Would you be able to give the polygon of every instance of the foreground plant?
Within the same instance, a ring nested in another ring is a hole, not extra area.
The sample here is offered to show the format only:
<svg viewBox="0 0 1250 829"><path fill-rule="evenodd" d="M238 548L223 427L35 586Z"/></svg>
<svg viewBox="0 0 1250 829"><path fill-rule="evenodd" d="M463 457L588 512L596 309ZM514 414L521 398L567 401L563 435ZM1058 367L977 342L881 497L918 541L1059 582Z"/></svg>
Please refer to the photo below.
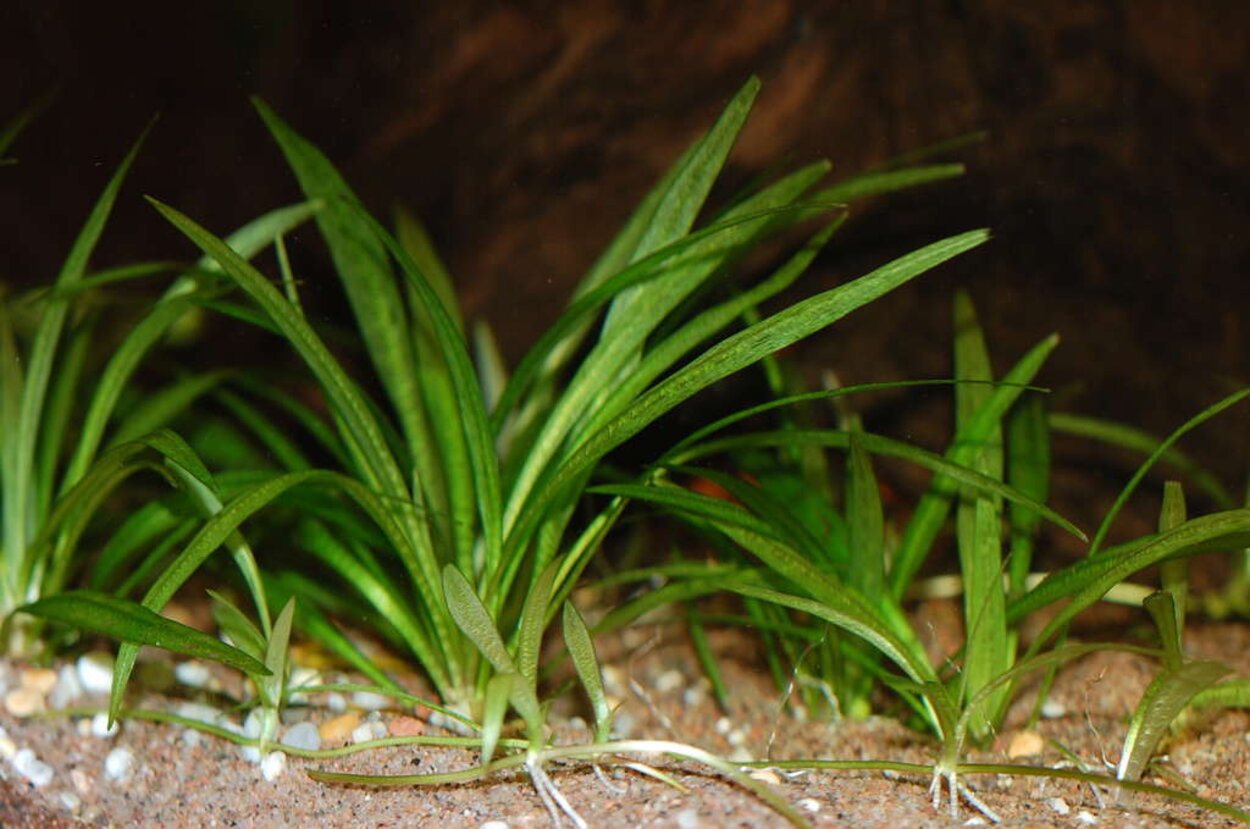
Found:
<svg viewBox="0 0 1250 829"><path fill-rule="evenodd" d="M722 334L745 310L794 282L828 240L839 221L827 225L773 274L743 294L701 309L687 300L728 274L730 265L777 231L828 213L838 189L813 190L828 166L812 164L740 199L700 230L691 230L758 89L753 80L736 96L712 130L689 150L647 198L579 287L572 304L507 379L494 366L488 336L478 335L478 369L446 277L424 238L410 226L397 240L371 219L325 157L258 102L258 108L308 196L322 204L317 217L387 403L373 401L345 371L303 314L289 270L284 270L285 294L221 241L170 206L156 208L218 264L252 303L251 315L280 333L303 359L325 396L332 420L328 429L290 397L270 396L315 429L313 435L342 471L295 468L276 472L237 495L239 510L207 524L223 534L276 499L308 504L296 522L296 543L351 589L346 599L322 588L306 569L278 573L274 583L302 597L305 622L381 685L391 682L324 619L323 611L351 613L414 655L445 703L474 717L482 714L496 669L461 630L441 588L448 564L464 576L510 644L516 642L525 603L541 573L552 571L551 607L559 607L625 503L616 497L574 528L573 517L596 467L604 455L707 386L826 325L917 275L985 241L984 231L966 233L925 247L842 287L820 294L726 337ZM895 172L860 186L867 190L955 174L950 164ZM278 454L281 433L253 406L255 434ZM189 565L203 559L182 554Z"/></svg>

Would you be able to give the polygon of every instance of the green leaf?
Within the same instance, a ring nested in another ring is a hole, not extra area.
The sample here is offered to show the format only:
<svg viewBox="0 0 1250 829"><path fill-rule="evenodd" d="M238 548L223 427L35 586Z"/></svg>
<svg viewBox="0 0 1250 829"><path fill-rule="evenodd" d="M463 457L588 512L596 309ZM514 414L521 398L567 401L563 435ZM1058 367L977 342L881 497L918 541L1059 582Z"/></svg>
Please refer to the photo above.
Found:
<svg viewBox="0 0 1250 829"><path fill-rule="evenodd" d="M511 673L501 673L493 676L487 683L483 697L483 712L482 716L480 764L486 765L493 759L502 731L503 723L509 700L513 693L514 684L523 681L519 675Z"/></svg>
<svg viewBox="0 0 1250 829"><path fill-rule="evenodd" d="M581 614L571 602L565 602L563 610L563 634L565 643L583 688L590 702L595 721L595 740L600 741L607 739L611 727L612 713L603 684L598 658L589 631Z"/></svg>
<svg viewBox="0 0 1250 829"><path fill-rule="evenodd" d="M63 592L23 606L18 610L32 615L138 645L150 645L197 658L209 659L242 671L253 677L269 676L270 671L266 666L242 650L229 646L212 636L164 617L134 602L90 591L80 590Z"/></svg>
<svg viewBox="0 0 1250 829"><path fill-rule="evenodd" d="M215 591L207 590L212 602L212 614L220 629L229 639L233 645L259 660L265 660L266 644L263 634L236 605Z"/></svg>
<svg viewBox="0 0 1250 829"><path fill-rule="evenodd" d="M492 618L468 581L453 565L447 564L442 572L446 604L457 626L473 643L499 674L519 674L512 657L508 652Z"/></svg>
<svg viewBox="0 0 1250 829"><path fill-rule="evenodd" d="M1196 695L1231 672L1230 668L1218 662L1194 661L1173 669L1164 669L1146 690L1132 716L1116 775L1119 780L1137 781L1175 718Z"/></svg>

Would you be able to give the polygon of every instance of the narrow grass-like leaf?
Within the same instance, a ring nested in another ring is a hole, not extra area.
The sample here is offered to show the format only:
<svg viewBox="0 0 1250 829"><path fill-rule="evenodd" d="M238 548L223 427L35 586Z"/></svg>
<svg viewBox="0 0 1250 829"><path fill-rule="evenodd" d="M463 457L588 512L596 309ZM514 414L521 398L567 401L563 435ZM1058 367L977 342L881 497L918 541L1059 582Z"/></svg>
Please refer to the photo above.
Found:
<svg viewBox="0 0 1250 829"><path fill-rule="evenodd" d="M1159 459L1163 457L1180 438L1190 431L1226 409L1238 403L1250 395L1250 388L1246 388L1229 395L1213 404L1185 422L1162 441L1141 465L1121 491L1113 505L1106 514L1091 542L1088 555L1093 555L1098 552L1115 519L1140 482Z"/></svg>
<svg viewBox="0 0 1250 829"><path fill-rule="evenodd" d="M481 741L480 763L484 765L489 763L493 758L500 738L509 700L513 693L513 684L523 680L519 675L510 673L500 673L491 677L486 686L483 698L483 711L481 721Z"/></svg>
<svg viewBox="0 0 1250 829"><path fill-rule="evenodd" d="M1006 479L1008 484L1036 502L1045 503L1049 495L1050 465L1050 439L1046 417L1045 399L1041 394L1032 393L1021 397L1008 413L1006 422L1007 438ZM1011 530L1011 546L1008 566L1010 594L1014 597L1022 595L1026 588L1026 580L1031 569L1034 540L1040 528L1042 517L1036 512L1014 502L1009 507Z"/></svg>
<svg viewBox="0 0 1250 829"><path fill-rule="evenodd" d="M1172 557L1185 557L1211 551L1240 549L1250 545L1250 508L1220 512L1192 519L1174 530L1084 559L1060 571L1053 573L1031 591L1008 608L1008 621L1012 622L1061 598L1070 598L1069 602L1059 609L1030 647L1030 652L1036 652L1077 614L1097 601L1113 587L1137 572Z"/></svg>
<svg viewBox="0 0 1250 829"><path fill-rule="evenodd" d="M517 635L516 652L516 662L521 676L532 688L536 687L538 664L543 636L548 618L548 611L558 562L551 562L539 575L531 586L524 603Z"/></svg>
<svg viewBox="0 0 1250 829"><path fill-rule="evenodd" d="M1174 657L1180 658L1180 633L1183 629L1188 600L1189 580L1188 576L1189 562L1185 560L1164 561L1160 566L1160 578L1163 589L1171 598L1168 609L1172 617L1169 628L1160 623L1160 632L1164 637L1165 651L1174 646ZM1187 512L1183 490L1179 482L1167 481L1164 486L1163 499L1158 526L1161 533L1177 528L1187 520ZM1156 605L1148 605L1147 608L1159 624Z"/></svg>
<svg viewBox="0 0 1250 829"><path fill-rule="evenodd" d="M1197 694L1212 685L1232 671L1222 663L1207 661L1194 661L1173 669L1164 669L1146 690L1132 716L1116 775L1119 780L1138 781L1175 717Z"/></svg>
<svg viewBox="0 0 1250 829"><path fill-rule="evenodd" d="M1052 431L1100 441L1147 455L1159 448L1161 441L1158 437L1131 426L1113 421L1093 417L1053 411L1047 418ZM1160 461L1168 464L1191 480L1198 488L1209 495L1221 509L1226 509L1237 506L1237 499L1210 473L1175 446L1170 446L1160 457Z"/></svg>
<svg viewBox="0 0 1250 829"><path fill-rule="evenodd" d="M229 639L229 643L259 660L265 660L267 647L264 636L237 606L216 591L207 590L212 602L211 607L212 615L222 633Z"/></svg>
<svg viewBox="0 0 1250 829"><path fill-rule="evenodd" d="M265 665L240 649L227 645L214 637L190 627L166 618L134 602L89 591L66 591L21 607L19 611L131 643L154 646L190 656L212 660L255 676L267 676L270 671Z"/></svg>
<svg viewBox="0 0 1250 829"><path fill-rule="evenodd" d="M15 431L6 435L4 446L6 455L3 494L3 548L10 574L19 571L27 546L50 505L34 503L35 492L32 487L36 447L48 385L54 369L55 356L69 309L68 300L45 302L42 316L32 344L26 367ZM55 282L57 288L73 284L84 275L88 260L98 241L118 196L122 184L150 128L150 124L130 149L98 199L70 251Z"/></svg>
<svg viewBox="0 0 1250 829"><path fill-rule="evenodd" d="M603 684L599 663L590 633L581 614L571 602L565 602L563 608L563 637L581 684L590 702L595 722L595 741L600 742L606 740L611 729L612 713Z"/></svg>
<svg viewBox="0 0 1250 829"><path fill-rule="evenodd" d="M946 453L947 459L966 467L979 447L985 443L990 432L1000 427L1002 419L1031 382L1058 343L1058 336L1051 335L1029 350L1005 375L986 400L956 433ZM889 575L891 590L897 598L903 596L945 522L954 492L952 482L936 476L909 520ZM1084 535L1067 521L1060 524L1084 541ZM1053 513L1043 507L1039 511L1053 521Z"/></svg>
<svg viewBox="0 0 1250 829"><path fill-rule="evenodd" d="M454 566L447 564L442 572L446 604L451 615L460 629L473 643L499 674L520 674L501 637L494 621L466 578Z"/></svg>
<svg viewBox="0 0 1250 829"><path fill-rule="evenodd" d="M800 302L720 342L644 394L631 409L619 415L593 435L557 470L548 472L543 486L535 488L540 494L529 506L532 517L513 533L526 537L547 503L567 485L578 479L605 454L639 432L655 419L709 385L820 329L924 272L985 242L989 235L984 231L972 231L933 244L898 259L853 282Z"/></svg>
<svg viewBox="0 0 1250 829"><path fill-rule="evenodd" d="M814 195L817 199L838 202L849 202L962 176L965 171L964 165L956 163L919 166L865 173L823 189Z"/></svg>
<svg viewBox="0 0 1250 829"><path fill-rule="evenodd" d="M859 443L856 430L849 433L849 454L847 466L847 487L846 492L847 520L852 561L846 579L869 598L881 595L885 579L884 515L879 491L869 452Z"/></svg>

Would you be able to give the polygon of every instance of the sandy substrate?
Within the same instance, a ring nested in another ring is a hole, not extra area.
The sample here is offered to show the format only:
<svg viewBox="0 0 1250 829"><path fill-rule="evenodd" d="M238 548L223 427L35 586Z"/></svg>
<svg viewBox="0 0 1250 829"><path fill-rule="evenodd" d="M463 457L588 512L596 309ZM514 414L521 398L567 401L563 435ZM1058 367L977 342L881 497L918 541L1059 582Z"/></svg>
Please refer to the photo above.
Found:
<svg viewBox="0 0 1250 829"><path fill-rule="evenodd" d="M548 816L529 782L518 774L465 785L387 789L323 785L301 773L306 768L404 775L464 768L475 763L472 751L414 746L373 750L333 760L288 759L285 772L271 781L232 744L210 737L192 738L177 726L130 721L113 738L94 737L80 722L66 717L18 720L0 710L0 723L15 748L29 748L55 772L50 782L35 788L6 762L0 765L0 826L144 826L155 827L418 826L548 826ZM621 724L631 737L684 740L725 756L768 758L882 759L927 762L935 749L932 741L885 717L861 722L806 722L779 713L779 692L750 660L751 644L738 632L715 639L732 693L732 711L720 712L698 679L691 652L679 635L648 639L641 656L615 660L611 677L622 690ZM550 768L556 785L593 827L716 827L783 826L785 822L754 796L706 769L651 757L649 761L667 767L689 791L680 791L624 769L609 770L604 781L584 762ZM1007 824L1016 826L1215 827L1236 825L1229 819L1154 796L1137 796L1128 810L1116 807L1114 795L1062 780L993 776L967 779L976 792ZM1125 717L1150 679L1153 665L1141 658L1105 652L1065 669L1052 696L1052 715L1037 729L1096 770L1116 761L1125 730ZM784 774L771 771L760 776L818 826L915 827L958 825L976 816L965 805L957 822L930 806L927 779L872 772ZM1250 714L1224 710L1199 717L1166 746L1168 767L1200 795L1247 809ZM1225 660L1242 675L1250 674L1250 627L1227 625L1202 628L1188 642L1193 654ZM1032 699L1023 695L995 746L971 759L1002 762ZM104 770L107 756L121 746L137 758L129 777L113 780ZM558 709L558 740L586 739L570 710ZM1019 759L1030 764L1071 765L1071 761L1049 742L1041 755ZM377 717L399 732L412 724L398 712L383 712ZM329 711L312 711L314 723L335 716ZM1147 780L1174 787L1177 783L1150 774ZM3 666L10 685L18 668Z"/></svg>

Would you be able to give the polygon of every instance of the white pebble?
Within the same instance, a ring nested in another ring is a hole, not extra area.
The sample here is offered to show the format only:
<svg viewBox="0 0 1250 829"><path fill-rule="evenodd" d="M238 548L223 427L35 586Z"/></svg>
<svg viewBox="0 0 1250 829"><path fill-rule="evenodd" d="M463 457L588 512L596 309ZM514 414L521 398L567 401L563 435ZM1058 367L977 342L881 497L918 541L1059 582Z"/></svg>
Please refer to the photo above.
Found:
<svg viewBox="0 0 1250 829"><path fill-rule="evenodd" d="M685 683L685 677L678 669L669 669L656 678L654 685L655 690L660 693L666 693L674 691L682 687Z"/></svg>
<svg viewBox="0 0 1250 829"><path fill-rule="evenodd" d="M115 721L110 725L108 715L104 713L96 713L91 720L91 734L96 737L101 738L109 738L115 736L119 730L119 722Z"/></svg>
<svg viewBox="0 0 1250 829"><path fill-rule="evenodd" d="M175 669L175 677L179 683L192 688L204 688L211 682L211 672L206 664L196 661L187 661L178 664Z"/></svg>
<svg viewBox="0 0 1250 829"><path fill-rule="evenodd" d="M293 748L308 750L318 750L320 746L320 736L317 726L310 722L302 722L294 725L286 730L282 738L283 743Z"/></svg>
<svg viewBox="0 0 1250 829"><path fill-rule="evenodd" d="M377 721L372 721L361 724L352 731L352 742L358 744L387 736L388 731L384 723Z"/></svg>
<svg viewBox="0 0 1250 829"><path fill-rule="evenodd" d="M389 697L379 694L368 692L359 691L352 694L352 704L360 709L370 711L382 710L390 706L391 702Z"/></svg>
<svg viewBox="0 0 1250 829"><path fill-rule="evenodd" d="M1057 797L1047 799L1047 803L1051 809L1060 815L1066 816L1070 813L1071 808L1063 798Z"/></svg>
<svg viewBox="0 0 1250 829"><path fill-rule="evenodd" d="M272 751L267 754L261 764L261 769L263 776L266 781L272 781L281 776L285 769L286 765L286 754L280 751Z"/></svg>
<svg viewBox="0 0 1250 829"><path fill-rule="evenodd" d="M748 776L753 779L771 785L779 785L781 780L777 773L768 769L758 769L760 770L751 771Z"/></svg>
<svg viewBox="0 0 1250 829"><path fill-rule="evenodd" d="M5 708L13 716L19 718L27 717L45 710L46 706L44 695L36 689L25 687L20 687L9 692L4 699Z"/></svg>
<svg viewBox="0 0 1250 829"><path fill-rule="evenodd" d="M59 799L62 805L67 811L76 812L81 808L81 800L74 792L64 791L59 794Z"/></svg>
<svg viewBox="0 0 1250 829"><path fill-rule="evenodd" d="M50 707L54 709L62 709L70 706L82 695L83 691L77 672L74 668L66 665L58 673L58 679L56 684L49 694L47 701Z"/></svg>
<svg viewBox="0 0 1250 829"><path fill-rule="evenodd" d="M17 747L13 740L4 734L2 729L0 729L0 759L11 761L15 756L17 752Z"/></svg>
<svg viewBox="0 0 1250 829"><path fill-rule="evenodd" d="M695 809L684 809L676 815L676 825L682 829L695 829L700 825L700 821L698 813Z"/></svg>
<svg viewBox="0 0 1250 829"><path fill-rule="evenodd" d="M104 651L91 651L78 658L76 665L78 679L84 691L95 694L105 694L111 691L113 675L114 658L111 653Z"/></svg>
<svg viewBox="0 0 1250 829"><path fill-rule="evenodd" d="M961 825L968 826L979 826L986 825L987 823L986 819L980 816L972 816Z"/></svg>
<svg viewBox="0 0 1250 829"><path fill-rule="evenodd" d="M699 686L695 686L683 690L682 700L684 707L691 708L697 707L703 703L706 698L706 693L705 689Z"/></svg>
<svg viewBox="0 0 1250 829"><path fill-rule="evenodd" d="M1050 719L1054 719L1062 717L1066 715L1067 711L1066 707L1060 702L1049 698L1041 707L1041 715L1045 718Z"/></svg>
<svg viewBox="0 0 1250 829"><path fill-rule="evenodd" d="M93 783L85 771L80 768L75 768L70 770L70 779L75 791L80 795L84 795L89 794L93 787Z"/></svg>
<svg viewBox="0 0 1250 829"><path fill-rule="evenodd" d="M498 820L489 820L481 825L480 829L509 829L509 825L506 821Z"/></svg>
<svg viewBox="0 0 1250 829"><path fill-rule="evenodd" d="M751 752L744 746L738 746L728 755L728 759L732 762L737 763L751 762L754 758Z"/></svg>
<svg viewBox="0 0 1250 829"><path fill-rule="evenodd" d="M740 746L745 744L747 735L745 731L740 728L736 728L728 733L726 737L728 743L732 746Z"/></svg>
<svg viewBox="0 0 1250 829"><path fill-rule="evenodd" d="M121 747L113 749L105 758L105 774L110 779L121 782L126 782L133 775L135 757L132 751L127 748Z"/></svg>
<svg viewBox="0 0 1250 829"><path fill-rule="evenodd" d="M195 748L199 746L203 743L203 739L201 733L193 729L188 728L183 731L181 735L181 740L184 746L188 748Z"/></svg>
<svg viewBox="0 0 1250 829"><path fill-rule="evenodd" d="M325 702L326 706L331 712L340 713L344 712L347 707L347 701L343 694L338 692L329 692L326 696Z"/></svg>
<svg viewBox="0 0 1250 829"><path fill-rule="evenodd" d="M1088 825L1092 825L1097 823L1097 819L1093 814L1086 810L1082 810L1076 814L1076 820L1081 823Z"/></svg>
<svg viewBox="0 0 1250 829"><path fill-rule="evenodd" d="M47 764L39 760L30 748L23 748L15 753L11 761L14 768L19 774L28 780L36 787L41 787L50 783L54 776L53 769Z"/></svg>
<svg viewBox="0 0 1250 829"><path fill-rule="evenodd" d="M723 735L727 734L732 728L732 722L726 717L721 716L717 721L714 726L716 733Z"/></svg>
<svg viewBox="0 0 1250 829"><path fill-rule="evenodd" d="M797 801L797 805L802 809L810 813L817 813L822 809L822 804L817 800L813 798L803 798Z"/></svg>

